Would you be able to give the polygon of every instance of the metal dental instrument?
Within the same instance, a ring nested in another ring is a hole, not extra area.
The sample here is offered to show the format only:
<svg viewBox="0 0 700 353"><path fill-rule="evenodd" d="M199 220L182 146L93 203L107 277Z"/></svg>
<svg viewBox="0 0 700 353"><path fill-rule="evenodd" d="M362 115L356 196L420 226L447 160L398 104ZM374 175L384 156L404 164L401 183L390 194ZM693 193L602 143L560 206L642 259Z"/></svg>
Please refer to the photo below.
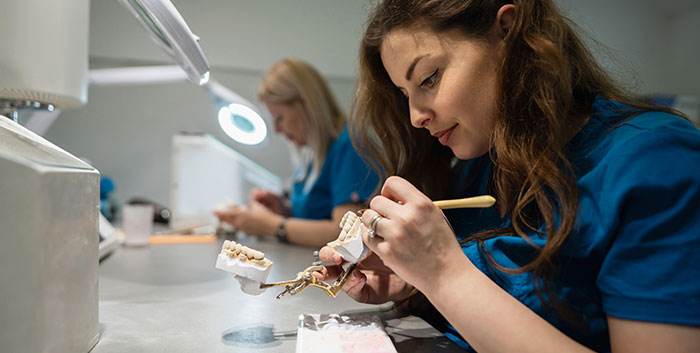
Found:
<svg viewBox="0 0 700 353"><path fill-rule="evenodd" d="M295 295L302 292L307 286L312 286L320 288L330 297L336 297L344 284L348 276L353 270L358 263L345 263L348 265L335 282L331 284L318 280L312 273L322 271L324 266L320 265L313 265L298 273L295 279L289 281L285 281L272 283L262 283L260 286L261 289L284 286L286 289L275 297L279 299L286 294Z"/></svg>

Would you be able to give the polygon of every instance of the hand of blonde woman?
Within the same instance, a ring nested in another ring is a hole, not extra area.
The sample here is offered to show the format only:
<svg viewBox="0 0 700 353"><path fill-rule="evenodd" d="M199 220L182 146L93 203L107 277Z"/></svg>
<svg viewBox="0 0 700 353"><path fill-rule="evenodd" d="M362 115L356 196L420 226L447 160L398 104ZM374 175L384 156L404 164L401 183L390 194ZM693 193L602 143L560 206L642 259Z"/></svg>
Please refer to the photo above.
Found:
<svg viewBox="0 0 700 353"><path fill-rule="evenodd" d="M250 199L250 203L257 202L261 204L271 211L278 214L283 215L290 216L290 211L285 203L285 199L280 195L269 190L255 188L251 190Z"/></svg>
<svg viewBox="0 0 700 353"><path fill-rule="evenodd" d="M215 215L222 221L232 224L236 228L244 232L249 235L264 236L272 236L277 226L281 220L281 216L274 213L260 203L253 201L246 207L238 207L220 211L215 211Z"/></svg>
<svg viewBox="0 0 700 353"><path fill-rule="evenodd" d="M357 301L362 303L379 304L406 297L411 291L413 287L409 285L386 266L382 262L375 254L370 253L364 260L360 262L351 275L346 281L342 289L348 296ZM317 275L317 278L324 281L331 281L336 279L342 271L341 265L344 261L340 256L333 248L326 246L321 249L319 255L321 260L335 264L330 266L325 266L323 272Z"/></svg>
<svg viewBox="0 0 700 353"><path fill-rule="evenodd" d="M366 227L371 228L371 224L374 219L375 236L371 239L367 233L363 233L363 239L369 248L380 257L383 262L403 279L422 291L429 286L438 284L433 282L438 280L440 274L447 270L456 259L465 257L455 236L442 211L433 204L431 200L402 177L390 177L385 181L380 195L372 199L369 210L363 212L362 221ZM378 214L382 218L375 219Z"/></svg>

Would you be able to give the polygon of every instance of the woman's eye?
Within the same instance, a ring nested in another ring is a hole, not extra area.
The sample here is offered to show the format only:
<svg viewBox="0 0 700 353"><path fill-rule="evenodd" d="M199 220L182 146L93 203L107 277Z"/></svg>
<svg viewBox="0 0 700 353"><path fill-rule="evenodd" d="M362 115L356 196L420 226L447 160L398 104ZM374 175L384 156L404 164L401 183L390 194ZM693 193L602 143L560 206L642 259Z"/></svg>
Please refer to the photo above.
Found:
<svg viewBox="0 0 700 353"><path fill-rule="evenodd" d="M437 68L432 74L422 81L419 85L421 87L432 87L435 85L438 72Z"/></svg>

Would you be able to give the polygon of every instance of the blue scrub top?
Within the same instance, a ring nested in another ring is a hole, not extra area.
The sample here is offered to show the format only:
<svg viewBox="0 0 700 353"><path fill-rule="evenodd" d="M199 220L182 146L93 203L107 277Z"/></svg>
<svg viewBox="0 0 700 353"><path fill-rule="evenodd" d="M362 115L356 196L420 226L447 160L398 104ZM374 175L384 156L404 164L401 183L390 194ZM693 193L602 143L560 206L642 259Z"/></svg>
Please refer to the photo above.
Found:
<svg viewBox="0 0 700 353"><path fill-rule="evenodd" d="M332 209L341 204L362 202L366 202L378 184L378 177L364 162L358 155L352 145L347 128L344 128L329 149L319 175L313 185L305 191L306 179L294 183L291 196L293 217L309 219L331 219Z"/></svg>
<svg viewBox="0 0 700 353"><path fill-rule="evenodd" d="M610 351L609 338L606 315L632 320L700 326L700 131L690 123L673 115L661 112L644 112L625 121L622 117L634 109L614 102L597 99L593 106L594 113L589 122L566 147L576 175L580 201L576 228L561 251L556 267L559 271L554 278L559 300L573 310L586 326L582 329L572 326L555 313L544 309L533 288L531 273L509 275L492 268L485 255L474 242L463 244L463 251L475 265L502 288L570 337L596 351ZM481 230L510 226L510 220L500 218L495 209L445 210L460 240ZM531 245L519 237L498 237L485 241L485 248L500 265L513 268L527 264L536 254ZM477 179L458 196L485 195L491 166L487 156L465 162L469 174L477 173ZM448 322L434 312L426 314L435 326L463 348L471 349ZM530 234L531 239L541 246L547 241L541 234Z"/></svg>

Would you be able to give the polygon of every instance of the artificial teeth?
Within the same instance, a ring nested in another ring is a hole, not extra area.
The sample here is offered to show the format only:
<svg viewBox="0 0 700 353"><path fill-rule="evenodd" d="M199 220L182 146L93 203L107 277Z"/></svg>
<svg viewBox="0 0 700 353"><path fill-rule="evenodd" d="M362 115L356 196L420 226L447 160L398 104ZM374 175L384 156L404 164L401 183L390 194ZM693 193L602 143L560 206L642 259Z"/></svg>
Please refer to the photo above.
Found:
<svg viewBox="0 0 700 353"><path fill-rule="evenodd" d="M224 241L222 248L222 252L217 256L216 268L235 274L237 279L241 282L241 290L247 294L256 295L260 294L266 290L259 288L260 284L265 282L272 266L273 262L265 258L263 252L253 249L231 241Z"/></svg>
<svg viewBox="0 0 700 353"><path fill-rule="evenodd" d="M363 258L366 256L369 250L364 244L360 235L362 230L362 225L361 218L354 212L348 210L339 224L341 231L337 239L327 244L339 252L341 256L347 261L353 263L359 262Z"/></svg>

